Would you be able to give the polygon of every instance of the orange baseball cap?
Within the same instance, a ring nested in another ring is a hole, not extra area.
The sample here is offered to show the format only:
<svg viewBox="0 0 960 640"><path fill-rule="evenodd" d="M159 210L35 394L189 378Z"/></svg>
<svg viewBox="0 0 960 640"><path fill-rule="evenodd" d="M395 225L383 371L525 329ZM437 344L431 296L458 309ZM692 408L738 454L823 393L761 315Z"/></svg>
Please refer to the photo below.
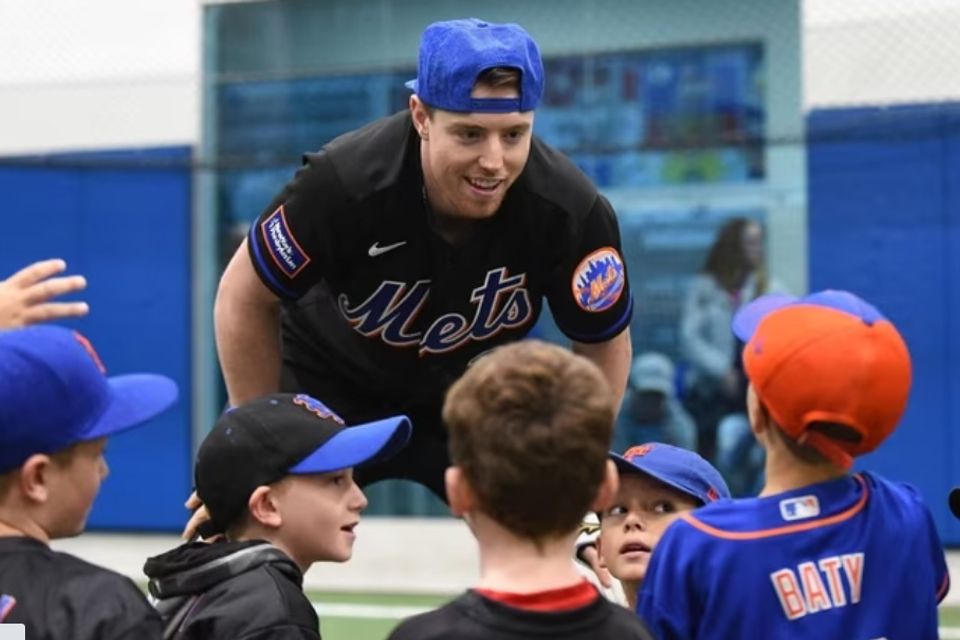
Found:
<svg viewBox="0 0 960 640"><path fill-rule="evenodd" d="M911 381L911 360L906 344L893 324L869 303L846 291L826 290L800 298L781 295L764 296L743 307L733 319L733 332L744 342L743 359L747 375L758 397L784 432L802 444L808 444L844 470L852 465L854 457L874 450L894 431L906 407ZM809 429L813 423L835 423L849 427L862 437L858 442L846 442Z"/></svg>

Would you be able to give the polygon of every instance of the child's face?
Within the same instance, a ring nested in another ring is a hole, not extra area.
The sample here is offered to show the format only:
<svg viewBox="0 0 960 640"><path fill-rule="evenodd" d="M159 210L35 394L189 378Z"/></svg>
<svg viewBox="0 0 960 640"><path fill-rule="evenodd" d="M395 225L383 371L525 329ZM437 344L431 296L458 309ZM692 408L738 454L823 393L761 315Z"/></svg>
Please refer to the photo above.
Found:
<svg viewBox="0 0 960 640"><path fill-rule="evenodd" d="M354 529L359 521L361 512L367 505L367 499L354 480L352 468L323 474L291 475L276 484L279 507L283 522L280 534L289 550L294 554L303 567L317 561L343 562L351 558L356 535Z"/></svg>
<svg viewBox="0 0 960 640"><path fill-rule="evenodd" d="M67 457L61 461L54 458L48 479L50 484L50 506L51 520L47 526L49 536L53 539L79 535L84 530L87 519L102 482L109 470L103 456L106 445L106 437L95 440L80 443L72 447Z"/></svg>
<svg viewBox="0 0 960 640"><path fill-rule="evenodd" d="M676 520L682 512L690 511L700 506L694 498L641 473L620 473L620 486L612 506L603 512L598 545L600 555L612 575L619 579L638 582L643 580L652 550L669 524Z"/></svg>

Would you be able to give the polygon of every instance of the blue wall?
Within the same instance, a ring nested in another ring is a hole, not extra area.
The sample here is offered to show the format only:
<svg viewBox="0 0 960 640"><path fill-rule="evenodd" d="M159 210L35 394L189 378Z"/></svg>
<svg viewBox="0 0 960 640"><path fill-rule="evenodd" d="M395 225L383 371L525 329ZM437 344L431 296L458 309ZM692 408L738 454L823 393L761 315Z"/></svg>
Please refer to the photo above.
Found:
<svg viewBox="0 0 960 640"><path fill-rule="evenodd" d="M920 489L933 510L946 544L960 545L960 527L947 510L947 494L951 485L960 483L958 440L954 434L960 418L960 340L957 336L957 322L960 317L960 223L960 104L813 111L808 122L810 289L847 288L874 302L901 328L914 359L914 384L907 412L896 433L879 451L863 459L861 466L912 483Z"/></svg>
<svg viewBox="0 0 960 640"><path fill-rule="evenodd" d="M111 438L106 457L111 469L90 518L89 528L180 530L187 514L182 505L191 488L190 407L190 243L191 203L190 148L178 147L135 151L121 151L17 160L5 158L0 164L0 193L4 193L0 245L0 278L33 261L49 257L63 257L68 263L70 272L86 275L89 285L80 298L90 302L91 312L87 318L64 323L81 330L94 344L111 375L144 371L166 374L177 381L182 394L175 408L143 428Z"/></svg>

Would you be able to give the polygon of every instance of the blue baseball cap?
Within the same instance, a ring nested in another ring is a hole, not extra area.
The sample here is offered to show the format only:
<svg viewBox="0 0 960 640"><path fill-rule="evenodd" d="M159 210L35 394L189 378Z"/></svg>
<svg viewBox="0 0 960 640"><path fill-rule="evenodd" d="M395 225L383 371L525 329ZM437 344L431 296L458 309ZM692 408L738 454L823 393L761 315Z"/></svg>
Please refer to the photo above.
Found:
<svg viewBox="0 0 960 640"><path fill-rule="evenodd" d="M406 445L412 431L410 420L402 415L387 417L377 421L349 426L333 411L317 399L305 394L276 393L267 395L228 411L220 417L199 448L195 468L196 492L210 513L212 524L203 529L204 536L223 532L245 512L250 495L258 486L271 484L288 475L326 473L385 460L393 456Z"/></svg>
<svg viewBox="0 0 960 640"><path fill-rule="evenodd" d="M621 455L611 451L610 456L621 473L643 473L705 504L732 496L721 474L708 462L697 453L686 449L663 443L653 442L631 447Z"/></svg>
<svg viewBox="0 0 960 640"><path fill-rule="evenodd" d="M54 325L40 325L0 332L0 469L0 473L19 467L32 455L54 453L77 443L109 436L139 425L156 416L172 405L178 396L177 385L167 377L151 374L135 374L107 377L105 368L89 341L78 332Z"/></svg>
<svg viewBox="0 0 960 640"><path fill-rule="evenodd" d="M542 96L544 85L544 70L539 50L533 39L521 26L512 23L502 24L490 23L474 18L434 22L426 28L421 39L417 78L406 83L424 103L432 107L454 112L480 112L495 113L522 112L534 110ZM472 98L471 93L480 74L495 67L516 68L520 74L519 98Z"/></svg>

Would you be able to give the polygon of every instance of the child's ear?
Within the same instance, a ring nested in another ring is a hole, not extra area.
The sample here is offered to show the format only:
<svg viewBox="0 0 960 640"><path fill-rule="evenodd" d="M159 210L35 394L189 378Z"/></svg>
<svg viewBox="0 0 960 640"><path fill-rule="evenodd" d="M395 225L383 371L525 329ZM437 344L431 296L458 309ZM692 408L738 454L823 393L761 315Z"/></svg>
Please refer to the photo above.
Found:
<svg viewBox="0 0 960 640"><path fill-rule="evenodd" d="M605 466L604 477L590 510L597 512L604 512L611 506L619 488L619 475L616 467L613 461L608 459Z"/></svg>
<svg viewBox="0 0 960 640"><path fill-rule="evenodd" d="M44 454L36 454L29 457L20 468L18 485L23 495L32 502L45 503L50 497L50 476L53 464L51 458Z"/></svg>
<svg viewBox="0 0 960 640"><path fill-rule="evenodd" d="M445 479L446 493L451 513L457 517L463 517L475 508L476 503L476 499L471 486L463 474L462 469L453 465L445 470Z"/></svg>
<svg viewBox="0 0 960 640"><path fill-rule="evenodd" d="M270 486L261 485L256 488L251 495L248 501L248 509L251 517L257 522L268 528L278 528L283 524L276 493Z"/></svg>

